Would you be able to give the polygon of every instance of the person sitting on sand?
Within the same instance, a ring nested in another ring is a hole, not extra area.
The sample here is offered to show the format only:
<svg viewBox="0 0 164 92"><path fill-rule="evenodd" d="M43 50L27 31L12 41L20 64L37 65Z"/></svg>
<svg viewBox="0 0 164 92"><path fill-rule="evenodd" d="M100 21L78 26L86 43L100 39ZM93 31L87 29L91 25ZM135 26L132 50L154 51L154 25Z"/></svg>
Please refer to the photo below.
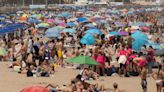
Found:
<svg viewBox="0 0 164 92"><path fill-rule="evenodd" d="M115 83L113 85L114 88L114 92L121 92L118 87L118 85L119 84Z"/></svg>

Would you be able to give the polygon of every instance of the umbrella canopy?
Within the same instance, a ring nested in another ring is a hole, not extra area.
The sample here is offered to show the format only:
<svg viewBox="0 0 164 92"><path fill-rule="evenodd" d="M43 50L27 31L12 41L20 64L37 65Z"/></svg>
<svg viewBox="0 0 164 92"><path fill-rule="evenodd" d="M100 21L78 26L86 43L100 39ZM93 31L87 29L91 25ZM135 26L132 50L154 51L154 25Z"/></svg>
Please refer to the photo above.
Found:
<svg viewBox="0 0 164 92"><path fill-rule="evenodd" d="M58 26L66 27L67 25L64 23L60 23Z"/></svg>
<svg viewBox="0 0 164 92"><path fill-rule="evenodd" d="M41 18L42 16L42 14L34 14L29 17L36 18Z"/></svg>
<svg viewBox="0 0 164 92"><path fill-rule="evenodd" d="M115 35L114 36L120 35L118 32L114 31L108 33L111 35Z"/></svg>
<svg viewBox="0 0 164 92"><path fill-rule="evenodd" d="M96 23L94 24L95 23L90 23L83 26L88 27L96 27Z"/></svg>
<svg viewBox="0 0 164 92"><path fill-rule="evenodd" d="M95 43L95 39L93 35L88 33L89 34L84 35L82 39L81 38L80 43L88 45L93 45Z"/></svg>
<svg viewBox="0 0 164 92"><path fill-rule="evenodd" d="M4 16L0 16L0 20L3 20L7 17Z"/></svg>
<svg viewBox="0 0 164 92"><path fill-rule="evenodd" d="M155 49L161 49L161 48L160 44L149 41L146 45L147 47L150 46L151 46Z"/></svg>
<svg viewBox="0 0 164 92"><path fill-rule="evenodd" d="M66 28L68 29L64 29L63 32L74 33L76 33L76 30L71 28Z"/></svg>
<svg viewBox="0 0 164 92"><path fill-rule="evenodd" d="M88 20L87 18L81 17L76 20L79 22L84 22Z"/></svg>
<svg viewBox="0 0 164 92"><path fill-rule="evenodd" d="M135 40L132 42L132 46L133 50L140 50L142 46L148 43L148 39L147 35L146 35L140 31L137 31L133 33L132 36L132 38Z"/></svg>
<svg viewBox="0 0 164 92"><path fill-rule="evenodd" d="M135 22L137 23L132 23L132 26L147 26L146 23L142 22Z"/></svg>
<svg viewBox="0 0 164 92"><path fill-rule="evenodd" d="M4 48L0 48L0 56L3 56L7 54L7 52Z"/></svg>
<svg viewBox="0 0 164 92"><path fill-rule="evenodd" d="M140 27L141 30L146 31L150 31L150 28L148 27Z"/></svg>
<svg viewBox="0 0 164 92"><path fill-rule="evenodd" d="M19 92L50 92L47 88L39 86L33 86L25 88L24 89Z"/></svg>
<svg viewBox="0 0 164 92"><path fill-rule="evenodd" d="M101 34L102 33L99 29L93 28L95 29L90 29L85 32L85 33L96 34Z"/></svg>
<svg viewBox="0 0 164 92"><path fill-rule="evenodd" d="M55 28L50 28L45 32L45 36L49 38L55 38L60 36L60 33L61 31Z"/></svg>
<svg viewBox="0 0 164 92"><path fill-rule="evenodd" d="M37 19L31 18L30 18L29 17L28 22L33 23L39 23L42 22Z"/></svg>
<svg viewBox="0 0 164 92"><path fill-rule="evenodd" d="M49 24L47 23L41 23L35 26L38 28L48 28L49 26Z"/></svg>
<svg viewBox="0 0 164 92"><path fill-rule="evenodd" d="M73 58L72 58L68 60L68 62L73 63L81 64L90 65L96 65L100 64L88 56L78 56Z"/></svg>
<svg viewBox="0 0 164 92"><path fill-rule="evenodd" d="M66 17L67 18L73 16L70 14L71 13L65 12L57 15L60 17Z"/></svg>
<svg viewBox="0 0 164 92"><path fill-rule="evenodd" d="M50 23L54 23L56 21L53 19L48 19L47 22Z"/></svg>
<svg viewBox="0 0 164 92"><path fill-rule="evenodd" d="M118 34L126 36L128 35L128 32L123 31L119 31L121 32L118 32Z"/></svg>
<svg viewBox="0 0 164 92"><path fill-rule="evenodd" d="M68 22L66 25L70 27L73 27L77 25L73 22Z"/></svg>

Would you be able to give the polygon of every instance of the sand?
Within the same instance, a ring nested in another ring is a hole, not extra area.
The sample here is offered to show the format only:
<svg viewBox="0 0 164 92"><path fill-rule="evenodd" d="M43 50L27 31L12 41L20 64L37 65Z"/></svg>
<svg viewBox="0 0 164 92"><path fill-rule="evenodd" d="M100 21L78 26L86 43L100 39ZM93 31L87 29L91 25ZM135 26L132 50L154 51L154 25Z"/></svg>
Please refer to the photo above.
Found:
<svg viewBox="0 0 164 92"><path fill-rule="evenodd" d="M12 71L12 69L8 69L8 63L6 62L0 62L0 92L20 92L20 90L26 87L34 85L38 85L45 86L49 83L51 83L61 85L70 83L70 79L74 78L74 76L80 72L77 70L70 69L66 68L61 68L56 71L55 75L47 78L36 77L28 78L24 75L22 75ZM113 89L112 85L115 81L116 82L119 84L119 88L123 91L121 92L142 92L142 89L140 85L140 78L138 77L131 77L127 78L121 77L101 77L99 80L95 81L90 81L88 82L95 83L104 84L105 86L105 88L112 89ZM156 89L155 82L150 76L148 79L148 92L156 92ZM112 92L114 91L110 91L108 92Z"/></svg>

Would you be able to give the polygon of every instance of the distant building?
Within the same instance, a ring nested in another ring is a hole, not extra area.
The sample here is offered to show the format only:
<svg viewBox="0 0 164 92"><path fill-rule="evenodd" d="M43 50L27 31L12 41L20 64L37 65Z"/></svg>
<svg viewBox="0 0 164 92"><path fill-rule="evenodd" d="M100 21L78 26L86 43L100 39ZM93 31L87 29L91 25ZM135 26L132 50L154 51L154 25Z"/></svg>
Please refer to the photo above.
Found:
<svg viewBox="0 0 164 92"><path fill-rule="evenodd" d="M107 4L107 0L74 0L74 3L79 5L92 4Z"/></svg>

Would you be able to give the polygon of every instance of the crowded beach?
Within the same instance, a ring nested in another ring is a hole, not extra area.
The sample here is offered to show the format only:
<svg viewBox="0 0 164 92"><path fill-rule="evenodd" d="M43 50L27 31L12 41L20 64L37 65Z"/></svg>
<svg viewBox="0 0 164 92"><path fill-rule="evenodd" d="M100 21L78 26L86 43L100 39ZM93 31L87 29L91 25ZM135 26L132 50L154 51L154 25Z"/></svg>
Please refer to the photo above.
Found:
<svg viewBox="0 0 164 92"><path fill-rule="evenodd" d="M133 85L136 86L140 86L143 92L149 92L148 89L149 82L147 82L147 78L152 78L156 87L154 92L163 92L164 80L164 27L163 8L159 7L146 7L137 5L137 6L126 7L122 6L112 7L107 6L105 7L99 7L91 6L87 7L81 6L61 6L54 9L42 10L26 10L20 11L10 14L1 14L0 19L0 60L3 62L7 62L7 68L16 74L20 75L24 75L28 78L32 77L39 78L45 77L47 78L55 76L56 72L58 72L62 69L70 69L74 71L78 71L78 74L71 79L69 84L63 84L62 86L54 83L47 83L43 86L33 85L30 87L20 89L20 92L111 92L102 84L91 82L92 81L101 80L103 83L103 77L109 77L124 78L140 78L140 85ZM128 91L122 91L119 87L119 83L115 82L109 88L113 89L112 92L130 92ZM33 89L39 90L41 91L29 91ZM136 90L135 92L141 92Z"/></svg>

